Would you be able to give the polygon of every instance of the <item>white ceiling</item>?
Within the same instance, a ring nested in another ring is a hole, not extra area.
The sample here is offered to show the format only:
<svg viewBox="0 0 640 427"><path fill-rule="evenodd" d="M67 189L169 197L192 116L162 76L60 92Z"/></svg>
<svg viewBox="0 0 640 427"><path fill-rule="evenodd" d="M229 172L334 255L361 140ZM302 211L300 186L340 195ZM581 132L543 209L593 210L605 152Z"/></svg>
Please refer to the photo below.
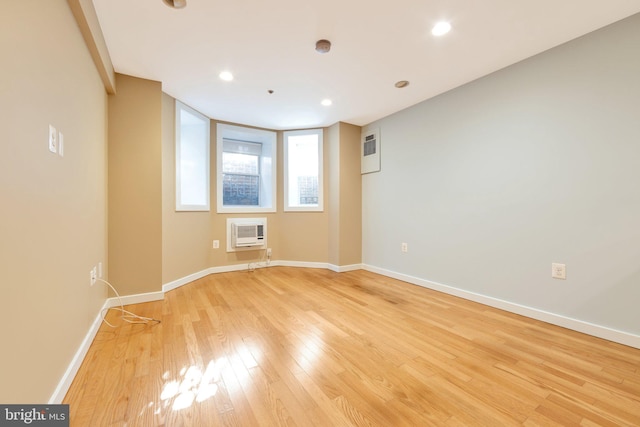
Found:
<svg viewBox="0 0 640 427"><path fill-rule="evenodd" d="M187 0L187 8L179 10L171 9L160 0L93 0L115 70L120 73L160 81L165 92L214 119L274 129L291 129L327 126L342 121L358 125L364 125L640 11L640 0L344 0ZM448 20L454 29L447 35L437 39L430 34L431 27L439 20ZM332 50L325 55L315 52L315 41L325 38L332 42ZM224 82L217 77L222 70L230 70L236 78L231 82ZM394 82L407 79L411 84L403 89L394 88ZM334 104L328 108L319 104L323 98L331 98Z"/></svg>

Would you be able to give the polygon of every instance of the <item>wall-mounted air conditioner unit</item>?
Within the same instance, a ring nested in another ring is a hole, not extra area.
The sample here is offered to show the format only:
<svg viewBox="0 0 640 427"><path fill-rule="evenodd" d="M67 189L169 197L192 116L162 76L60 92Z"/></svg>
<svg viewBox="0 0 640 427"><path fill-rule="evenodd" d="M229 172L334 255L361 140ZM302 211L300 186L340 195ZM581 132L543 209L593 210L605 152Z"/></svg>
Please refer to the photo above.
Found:
<svg viewBox="0 0 640 427"><path fill-rule="evenodd" d="M263 245L264 239L264 226L261 224L240 224L232 223L232 247L245 247Z"/></svg>
<svg viewBox="0 0 640 427"><path fill-rule="evenodd" d="M232 252L240 250L253 250L266 248L266 218L229 218L227 221L227 251Z"/></svg>

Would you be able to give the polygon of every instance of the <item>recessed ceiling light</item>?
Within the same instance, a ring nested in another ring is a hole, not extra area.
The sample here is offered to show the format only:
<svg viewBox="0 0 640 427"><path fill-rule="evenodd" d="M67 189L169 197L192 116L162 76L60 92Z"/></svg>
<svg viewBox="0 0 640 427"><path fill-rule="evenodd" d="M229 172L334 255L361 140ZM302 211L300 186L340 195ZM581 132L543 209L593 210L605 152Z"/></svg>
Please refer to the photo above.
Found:
<svg viewBox="0 0 640 427"><path fill-rule="evenodd" d="M219 74L219 78L225 81L232 81L233 79L234 78L232 73L228 71L224 71Z"/></svg>
<svg viewBox="0 0 640 427"><path fill-rule="evenodd" d="M433 27L431 31L432 35L437 36L441 36L447 34L451 29L451 25L450 23L445 21L440 21L442 22L439 22Z"/></svg>
<svg viewBox="0 0 640 427"><path fill-rule="evenodd" d="M325 106L329 106L332 105L332 100L328 99L325 99L321 101L321 105Z"/></svg>

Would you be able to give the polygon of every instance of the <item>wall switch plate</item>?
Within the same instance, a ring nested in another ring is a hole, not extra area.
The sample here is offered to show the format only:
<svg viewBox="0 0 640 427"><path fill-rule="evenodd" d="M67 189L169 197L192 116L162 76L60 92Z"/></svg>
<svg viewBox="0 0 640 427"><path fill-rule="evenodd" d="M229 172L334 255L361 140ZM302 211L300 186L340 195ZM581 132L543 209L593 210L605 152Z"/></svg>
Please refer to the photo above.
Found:
<svg viewBox="0 0 640 427"><path fill-rule="evenodd" d="M90 271L90 286L96 285L95 284L97 280L97 267L94 266Z"/></svg>
<svg viewBox="0 0 640 427"><path fill-rule="evenodd" d="M407 253L408 251L408 244L406 243L402 243L401 246L401 250L403 253Z"/></svg>
<svg viewBox="0 0 640 427"><path fill-rule="evenodd" d="M57 150L60 157L63 157L64 155L64 137L62 132L59 132L58 135L58 139Z"/></svg>
<svg viewBox="0 0 640 427"><path fill-rule="evenodd" d="M49 125L49 137L48 142L49 150L53 153L57 153L58 145L58 139L57 132L56 128L52 125Z"/></svg>
<svg viewBox="0 0 640 427"><path fill-rule="evenodd" d="M552 263L552 278L561 279L566 279L566 265L564 264L556 263Z"/></svg>
<svg viewBox="0 0 640 427"><path fill-rule="evenodd" d="M220 245L220 241L218 240L213 240L213 249L219 249Z"/></svg>

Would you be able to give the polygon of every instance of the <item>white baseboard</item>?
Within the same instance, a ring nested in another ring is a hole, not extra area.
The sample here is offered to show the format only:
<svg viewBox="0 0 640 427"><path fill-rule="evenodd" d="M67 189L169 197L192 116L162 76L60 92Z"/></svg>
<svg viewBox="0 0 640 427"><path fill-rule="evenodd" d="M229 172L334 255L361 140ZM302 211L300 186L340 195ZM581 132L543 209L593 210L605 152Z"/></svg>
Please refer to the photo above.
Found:
<svg viewBox="0 0 640 427"><path fill-rule="evenodd" d="M189 275L184 277L165 284L162 287L162 292L164 293L182 286L196 280L211 274L212 267Z"/></svg>
<svg viewBox="0 0 640 427"><path fill-rule="evenodd" d="M365 264L363 264L362 269L448 294L452 295L538 320L604 339L640 349L640 336L579 320L510 302L446 285L407 275Z"/></svg>
<svg viewBox="0 0 640 427"><path fill-rule="evenodd" d="M264 261L253 263L246 263L223 266L212 267L179 279L173 281L163 285L163 292L169 291L211 274L248 270L250 266L257 269L280 266L304 268L318 268L329 269L336 272L344 272L362 269L362 264L356 264L341 266L337 266L332 264L321 262L292 261L288 260L273 260L268 264Z"/></svg>
<svg viewBox="0 0 640 427"><path fill-rule="evenodd" d="M278 261L276 264L279 266L291 267L308 268L318 268L329 269L329 263L317 262L292 261L288 261Z"/></svg>
<svg viewBox="0 0 640 427"><path fill-rule="evenodd" d="M107 308L115 307L121 305L119 304L125 305L136 304L148 302L163 300L164 296L164 290L159 292L154 292L122 296L120 298L114 297L108 298L105 304Z"/></svg>
<svg viewBox="0 0 640 427"><path fill-rule="evenodd" d="M353 264L349 265L337 266L332 264L328 264L327 268L332 271L340 273L345 272L358 270L363 269L363 265L361 264Z"/></svg>
<svg viewBox="0 0 640 427"><path fill-rule="evenodd" d="M102 318L101 314L103 310L107 308L107 299L90 327L86 335L75 354L71 362L50 398L47 404L60 404L63 400L89 349L102 323Z"/></svg>

